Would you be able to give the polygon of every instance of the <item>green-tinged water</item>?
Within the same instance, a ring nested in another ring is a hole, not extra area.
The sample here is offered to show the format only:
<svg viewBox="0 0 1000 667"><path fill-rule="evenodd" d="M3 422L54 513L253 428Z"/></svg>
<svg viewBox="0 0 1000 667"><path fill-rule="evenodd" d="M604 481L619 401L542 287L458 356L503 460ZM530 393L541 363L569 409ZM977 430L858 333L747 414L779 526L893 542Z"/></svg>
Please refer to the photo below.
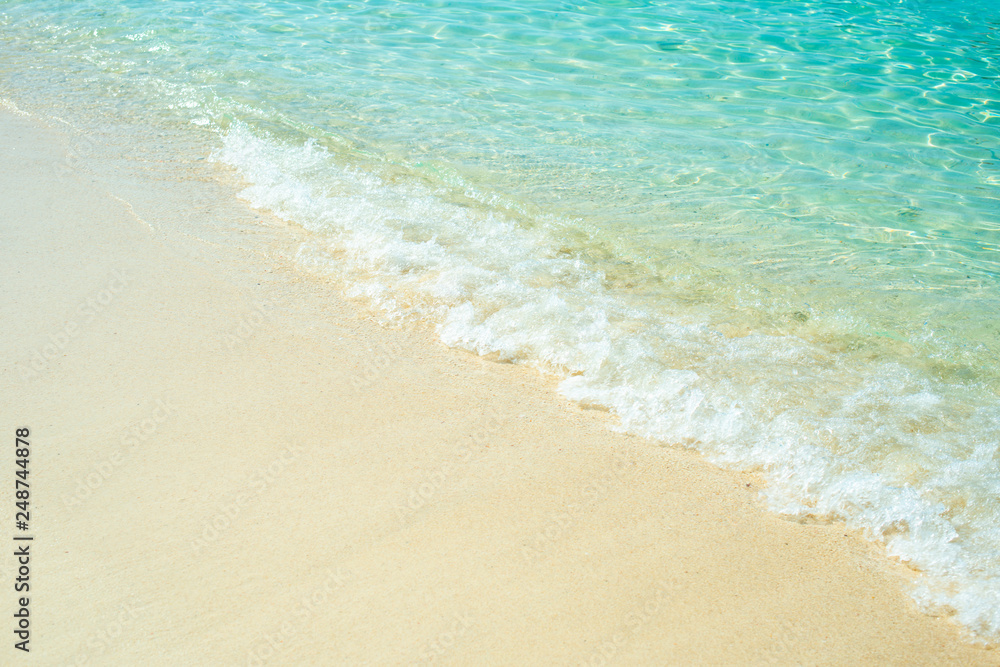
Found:
<svg viewBox="0 0 1000 667"><path fill-rule="evenodd" d="M629 431L699 449L718 462L765 470L771 506L787 515L846 520L926 574L913 594L922 604L951 606L964 624L985 638L1000 637L1000 69L1000 6L987 2L689 2L410 2L124 2L0 2L0 95L60 111L188 124L217 159L238 169L249 184L243 196L313 232L298 256L303 269L328 274L387 317L429 319L447 344L539 366L564 378L560 390L578 401L614 411Z"/></svg>

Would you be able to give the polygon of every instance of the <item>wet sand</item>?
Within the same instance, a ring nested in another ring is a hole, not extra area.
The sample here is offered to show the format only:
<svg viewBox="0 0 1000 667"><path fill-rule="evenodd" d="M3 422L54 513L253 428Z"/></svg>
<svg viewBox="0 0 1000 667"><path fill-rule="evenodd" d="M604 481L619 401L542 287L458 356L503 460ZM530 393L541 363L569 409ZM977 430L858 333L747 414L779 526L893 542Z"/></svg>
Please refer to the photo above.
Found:
<svg viewBox="0 0 1000 667"><path fill-rule="evenodd" d="M949 620L922 614L902 591L913 574L840 525L800 525L765 512L756 476L722 471L690 452L615 433L611 416L571 405L534 369L490 362L444 346L420 326L383 327L321 280L298 273L292 260L304 233L251 210L236 198L232 175L201 165L187 181L163 177L139 160L112 169L72 154L69 131L53 122L0 109L2 218L3 426L12 443L16 427L31 430L31 657L40 664L539 664L998 664L994 652L968 644ZM15 576L13 548L1 568L7 582ZM16 601L10 586L1 600L11 619ZM4 661L22 658L9 635ZM12 487L15 465L9 455L4 468Z"/></svg>

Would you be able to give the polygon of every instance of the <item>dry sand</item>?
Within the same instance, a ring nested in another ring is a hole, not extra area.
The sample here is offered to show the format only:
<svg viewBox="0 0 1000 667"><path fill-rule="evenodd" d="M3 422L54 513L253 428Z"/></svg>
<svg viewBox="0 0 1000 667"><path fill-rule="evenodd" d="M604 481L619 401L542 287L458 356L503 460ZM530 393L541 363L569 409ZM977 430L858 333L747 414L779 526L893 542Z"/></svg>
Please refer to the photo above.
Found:
<svg viewBox="0 0 1000 667"><path fill-rule="evenodd" d="M755 476L721 471L692 453L611 432L608 414L578 408L557 396L548 380L529 368L492 363L445 347L420 327L382 328L321 280L296 273L291 259L303 233L248 210L225 180L167 178L137 158L95 177L58 125L0 109L0 192L2 196L2 424L10 447L0 473L13 488L15 427L31 428L31 663L41 665L562 664L999 664L995 653L966 643L949 619L923 615L902 591L911 573L841 526L794 524L764 511ZM0 663L27 665L9 628ZM11 629L16 596L8 582L1 600ZM13 545L13 499L7 494L5 539ZM4 582L14 578L13 546L2 561Z"/></svg>

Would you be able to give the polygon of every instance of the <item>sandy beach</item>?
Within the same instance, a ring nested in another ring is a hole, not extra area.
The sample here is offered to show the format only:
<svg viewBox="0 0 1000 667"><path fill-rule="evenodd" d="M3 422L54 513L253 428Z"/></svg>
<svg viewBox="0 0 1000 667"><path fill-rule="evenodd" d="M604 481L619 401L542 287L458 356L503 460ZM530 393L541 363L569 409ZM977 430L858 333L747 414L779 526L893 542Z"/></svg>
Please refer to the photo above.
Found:
<svg viewBox="0 0 1000 667"><path fill-rule="evenodd" d="M799 525L766 512L756 476L719 470L694 453L615 433L608 413L577 407L553 392L553 382L530 368L496 363L445 347L420 326L382 326L321 279L298 272L291 261L306 233L250 209L236 197L236 178L217 166L192 166L190 180L137 159L106 163L72 154L70 132L56 123L0 108L2 224L3 428L12 449L16 428L30 428L31 528L30 657L16 650L9 630L2 663L47 665L620 664L998 664L995 652L970 644L948 618L923 614L903 590L914 574L841 525ZM18 569L11 547L1 563L7 583ZM18 602L9 584L1 602L10 620ZM14 486L15 463L9 453L3 467L7 487ZM13 501L3 513L9 541L14 530Z"/></svg>

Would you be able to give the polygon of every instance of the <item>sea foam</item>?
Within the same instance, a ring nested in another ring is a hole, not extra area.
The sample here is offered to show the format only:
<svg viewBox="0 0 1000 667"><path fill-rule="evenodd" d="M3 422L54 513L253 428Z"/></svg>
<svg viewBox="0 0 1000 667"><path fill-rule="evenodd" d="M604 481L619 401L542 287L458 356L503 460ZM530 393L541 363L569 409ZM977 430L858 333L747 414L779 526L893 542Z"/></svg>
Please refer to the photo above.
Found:
<svg viewBox="0 0 1000 667"><path fill-rule="evenodd" d="M1000 413L992 393L975 384L950 383L919 372L891 354L861 353L829 343L838 318L795 335L754 331L749 324L714 318L698 308L674 311L648 293L640 301L610 284L601 263L586 260L556 233L560 224L527 223L486 204L478 194L350 166L312 141L290 144L236 122L228 130L216 158L237 168L249 184L242 194L253 206L272 211L312 232L297 258L303 268L335 277L349 296L363 298L387 319L416 318L432 321L444 343L504 361L528 363L562 378L560 392L583 405L609 410L619 418L622 429L661 442L695 448L724 466L761 470L769 483L765 493L772 510L793 518L842 522L885 544L888 553L924 573L912 594L924 606L953 609L960 622L988 640L1000 631L998 528Z"/></svg>

